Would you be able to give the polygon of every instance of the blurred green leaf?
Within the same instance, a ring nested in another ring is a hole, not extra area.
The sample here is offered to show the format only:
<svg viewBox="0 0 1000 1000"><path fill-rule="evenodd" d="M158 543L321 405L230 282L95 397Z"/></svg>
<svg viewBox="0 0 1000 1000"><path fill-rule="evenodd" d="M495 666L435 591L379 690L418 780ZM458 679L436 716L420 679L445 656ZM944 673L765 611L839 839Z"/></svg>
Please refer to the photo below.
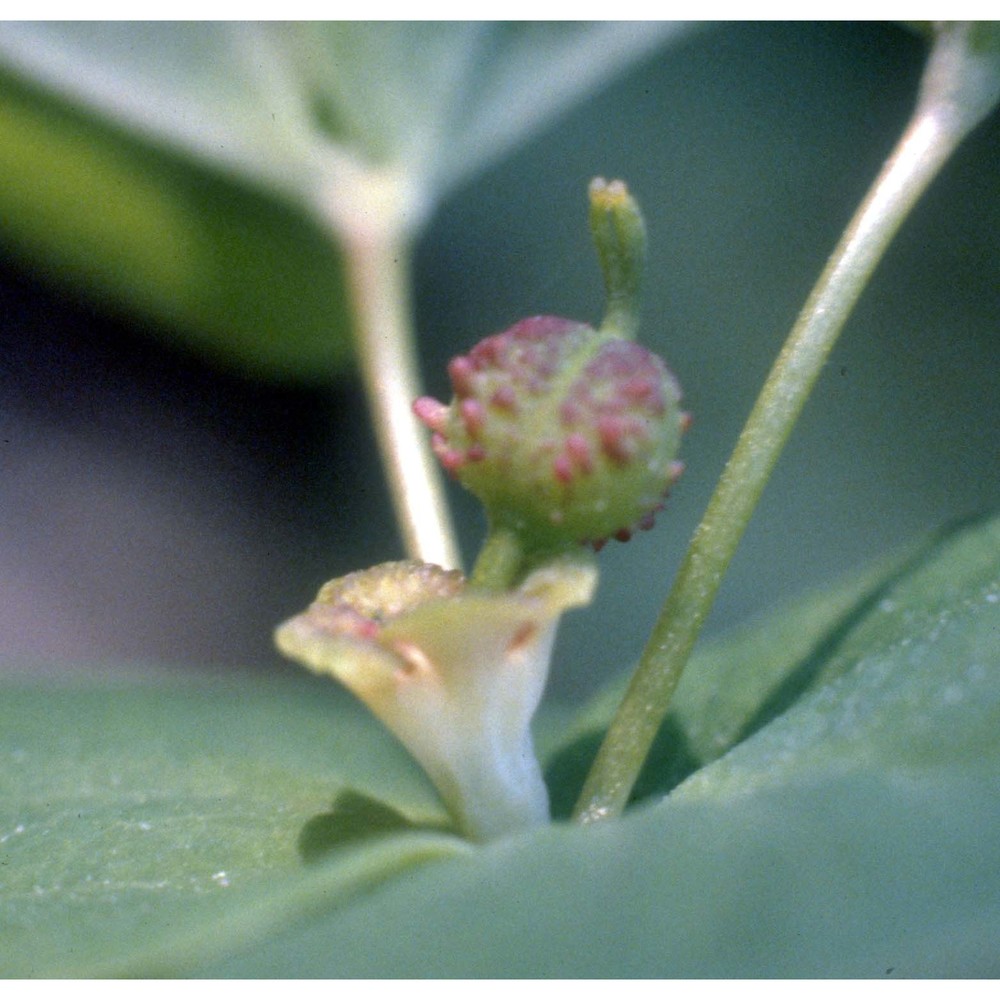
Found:
<svg viewBox="0 0 1000 1000"><path fill-rule="evenodd" d="M260 918L249 904L258 895L301 891L303 872L299 839L308 823L327 813L338 790L359 787L407 819L442 826L445 816L423 774L372 718L334 685L295 675L268 682L245 678L243 683L69 682L59 685L6 681L0 705L0 975L47 975L90 970L133 954L144 954L194 928L213 928L236 907L252 921ZM347 894L417 859L462 846L454 837L412 836L404 846L355 852L327 884ZM355 825L354 843L364 839Z"/></svg>
<svg viewBox="0 0 1000 1000"><path fill-rule="evenodd" d="M789 709L681 785L667 799L631 811L623 821L585 829L556 827L478 851L465 862L417 872L338 912L304 918L255 948L197 967L202 975L519 976L817 977L995 976L1000 970L996 944L1000 930L1000 652L1000 520L961 529L884 570L880 584L868 573L850 602L846 586L827 599L825 631L818 627L822 601L815 600L807 626L826 665ZM774 662L801 669L802 655L787 656L786 641L794 614L726 646L734 667L722 686L760 665L780 685L792 674L771 669Z"/></svg>
<svg viewBox="0 0 1000 1000"><path fill-rule="evenodd" d="M35 263L154 318L189 344L257 374L325 377L349 356L340 264L325 230L345 212L359 212L357 183L372 171L391 170L402 192L397 223L414 233L445 192L528 137L553 117L680 31L677 25L310 23L305 24L22 22L0 25L0 206L6 239Z"/></svg>
<svg viewBox="0 0 1000 1000"><path fill-rule="evenodd" d="M437 824L443 817L426 782L396 744L336 688L295 676L242 685L6 684L0 704L0 954L5 975L52 975L83 971L250 976L995 976L1000 970L995 944L1000 932L1000 577L1000 519L968 524L911 549L899 559L700 654L673 721L712 760L663 798L633 809L622 821L585 829L560 824L474 850L441 833L396 833L402 818ZM298 854L302 833L329 811L339 788L348 814L334 832L351 843L305 867Z"/></svg>
<svg viewBox="0 0 1000 1000"><path fill-rule="evenodd" d="M922 570L930 573L943 543L963 528L958 524L919 540L839 584L803 598L776 615L746 625L698 650L685 672L652 755L633 797L639 799L657 789L665 792L695 770L715 760L773 720L805 696L850 670L872 641L885 641L891 626L908 636L910 610L902 623L887 614L899 604L892 591ZM582 781L607 726L624 693L627 678L620 679L594 698L571 723L561 746L553 746L551 753L565 782ZM980 558L987 576L997 566L990 546L940 567L935 584L947 595L952 585L947 575L955 565L964 573ZM559 790L574 800L578 787Z"/></svg>
<svg viewBox="0 0 1000 1000"><path fill-rule="evenodd" d="M197 974L207 976L592 978L901 977L994 977L1000 969L996 951L1000 906L997 901L997 809L983 782L923 780L910 786L865 770L850 777L818 776L735 800L688 800L636 812L613 829L548 828L529 840L499 844L456 862L415 871L338 910L303 915L250 946L193 966Z"/></svg>
<svg viewBox="0 0 1000 1000"><path fill-rule="evenodd" d="M43 274L84 287L117 309L136 310L155 321L150 333L177 339L213 359L260 377L326 379L351 357L339 255L325 233L299 212L176 157L147 149L129 137L43 97L0 74L0 210L3 240Z"/></svg>
<svg viewBox="0 0 1000 1000"><path fill-rule="evenodd" d="M437 22L183 23L22 22L6 24L0 34L0 53L11 68L131 129L267 184L312 206L329 195L333 156L351 154L372 165L401 166L428 200L524 139L556 115L685 28L675 23L531 23Z"/></svg>

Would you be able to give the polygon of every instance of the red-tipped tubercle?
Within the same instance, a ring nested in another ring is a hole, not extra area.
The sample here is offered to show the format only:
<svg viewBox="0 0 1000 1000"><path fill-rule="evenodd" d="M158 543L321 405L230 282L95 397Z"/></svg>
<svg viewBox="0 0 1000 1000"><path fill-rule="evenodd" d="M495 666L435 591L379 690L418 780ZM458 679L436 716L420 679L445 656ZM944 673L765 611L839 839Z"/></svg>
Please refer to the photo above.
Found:
<svg viewBox="0 0 1000 1000"><path fill-rule="evenodd" d="M486 419L486 411L482 403L475 399L468 398L461 401L459 409L464 426L471 439L477 439L481 433Z"/></svg>
<svg viewBox="0 0 1000 1000"><path fill-rule="evenodd" d="M429 429L442 434L446 429L449 407L435 399L425 396L415 400L412 405L413 412Z"/></svg>
<svg viewBox="0 0 1000 1000"><path fill-rule="evenodd" d="M472 361L466 356L459 356L452 359L448 365L448 373L456 396L460 399L465 398L473 394L474 386L475 367Z"/></svg>

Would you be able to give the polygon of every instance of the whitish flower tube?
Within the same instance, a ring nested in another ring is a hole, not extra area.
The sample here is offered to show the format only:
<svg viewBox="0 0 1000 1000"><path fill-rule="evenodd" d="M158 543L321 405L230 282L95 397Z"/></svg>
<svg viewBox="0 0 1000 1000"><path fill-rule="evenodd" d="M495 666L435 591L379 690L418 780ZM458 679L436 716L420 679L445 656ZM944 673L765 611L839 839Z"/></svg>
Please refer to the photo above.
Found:
<svg viewBox="0 0 1000 1000"><path fill-rule="evenodd" d="M429 775L462 834L482 842L549 820L548 797L529 727L545 687L557 625L564 610L589 603L597 582L593 563L564 557L529 574L516 589L497 593L468 585L460 572L410 560L385 564L326 583L311 606L276 629L278 649L317 673L332 676L353 692L392 731Z"/></svg>

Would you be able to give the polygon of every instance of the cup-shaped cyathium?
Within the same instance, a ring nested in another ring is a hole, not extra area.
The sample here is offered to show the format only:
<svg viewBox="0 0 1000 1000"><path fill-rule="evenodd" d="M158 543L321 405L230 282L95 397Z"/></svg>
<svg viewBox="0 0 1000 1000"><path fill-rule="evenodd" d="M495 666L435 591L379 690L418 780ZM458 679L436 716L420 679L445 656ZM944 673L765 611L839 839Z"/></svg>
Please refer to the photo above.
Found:
<svg viewBox="0 0 1000 1000"><path fill-rule="evenodd" d="M516 589L496 594L467 585L461 573L414 561L388 563L332 581L323 587L311 607L280 626L275 635L279 650L317 673L331 675L351 690L400 740L431 778L460 831L474 840L486 840L549 820L548 795L534 750L530 725L545 685L557 625L564 610L590 602L597 575L589 561L558 559L528 575Z"/></svg>

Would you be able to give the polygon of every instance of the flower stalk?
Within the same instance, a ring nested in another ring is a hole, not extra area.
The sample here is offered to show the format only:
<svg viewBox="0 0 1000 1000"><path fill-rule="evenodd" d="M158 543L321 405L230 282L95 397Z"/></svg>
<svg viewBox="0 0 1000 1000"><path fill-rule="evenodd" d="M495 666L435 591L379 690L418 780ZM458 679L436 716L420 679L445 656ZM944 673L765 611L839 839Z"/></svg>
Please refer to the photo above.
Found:
<svg viewBox="0 0 1000 1000"><path fill-rule="evenodd" d="M410 557L454 569L461 562L444 493L442 477L409 404L420 392L410 298L412 225L408 217L419 213L402 181L391 171L345 164L338 173L338 196L331 199L325 213L343 248L348 292L354 320L356 349L372 421L405 551Z"/></svg>

